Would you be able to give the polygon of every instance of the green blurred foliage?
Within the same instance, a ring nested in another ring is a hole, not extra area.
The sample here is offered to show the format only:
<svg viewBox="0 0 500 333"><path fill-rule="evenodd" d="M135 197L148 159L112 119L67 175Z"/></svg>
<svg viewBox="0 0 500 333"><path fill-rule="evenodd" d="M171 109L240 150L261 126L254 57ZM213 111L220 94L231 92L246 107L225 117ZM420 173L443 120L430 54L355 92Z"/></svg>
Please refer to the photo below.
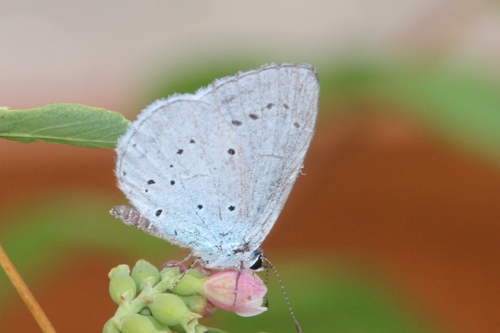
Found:
<svg viewBox="0 0 500 333"><path fill-rule="evenodd" d="M73 255L72 250L76 252L90 248L108 253L118 253L129 255L136 253L139 247L145 256L157 257L161 254L169 255L164 241L142 233L133 228L127 227L108 213L113 204L111 199L82 196L79 192L68 193L66 197L48 198L42 198L36 203L18 208L17 215L15 210L9 215L13 217L4 216L3 219L8 219L8 224L0 231L0 242L18 270L28 283L42 280L52 274L51 267L55 267ZM9 285L6 275L0 273L0 286ZM7 294L0 293L0 310L8 299Z"/></svg>
<svg viewBox="0 0 500 333"><path fill-rule="evenodd" d="M440 65L429 66L365 62L361 61L348 63L325 71L325 75L321 81L322 90L326 92L329 103L334 111L338 103L343 111L347 110L347 117L350 109L359 112L359 104L365 105L365 112L378 112L397 113L416 121L423 127L430 130L457 149L464 149L500 164L500 80L480 72ZM366 106L370 104L378 106L376 110L366 110Z"/></svg>

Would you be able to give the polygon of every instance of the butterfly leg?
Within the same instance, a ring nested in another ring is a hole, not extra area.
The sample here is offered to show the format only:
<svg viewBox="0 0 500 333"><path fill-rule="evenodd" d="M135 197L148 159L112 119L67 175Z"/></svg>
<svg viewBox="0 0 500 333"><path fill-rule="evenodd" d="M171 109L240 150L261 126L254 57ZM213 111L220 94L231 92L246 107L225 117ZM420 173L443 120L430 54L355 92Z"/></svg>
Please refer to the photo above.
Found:
<svg viewBox="0 0 500 333"><path fill-rule="evenodd" d="M234 295L233 306L236 304L237 296L238 289L239 279L241 275L243 267L243 262L241 262L241 263L238 267L236 278L235 289Z"/></svg>
<svg viewBox="0 0 500 333"><path fill-rule="evenodd" d="M186 269L180 276L179 278L174 284L171 291L172 293L174 292L177 285L183 278L193 267L197 262L203 260L199 257L197 257ZM170 266L163 266L166 267L174 267L181 264L181 263L189 258L192 254L190 253L187 257L183 259L184 260L178 263L179 264L174 264Z"/></svg>
<svg viewBox="0 0 500 333"><path fill-rule="evenodd" d="M185 262L191 257L194 255L191 253L189 253L185 258L180 261L169 261L165 263L162 265L162 269L166 267L174 267L182 265ZM194 262L196 262L196 261L201 258L197 258Z"/></svg>

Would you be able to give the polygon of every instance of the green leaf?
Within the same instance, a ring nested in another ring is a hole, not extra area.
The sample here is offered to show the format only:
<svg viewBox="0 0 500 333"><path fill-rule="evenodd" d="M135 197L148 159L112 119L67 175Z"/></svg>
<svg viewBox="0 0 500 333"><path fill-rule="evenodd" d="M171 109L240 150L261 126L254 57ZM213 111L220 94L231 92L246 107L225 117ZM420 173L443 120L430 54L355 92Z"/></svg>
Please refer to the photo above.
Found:
<svg viewBox="0 0 500 333"><path fill-rule="evenodd" d="M119 113L78 104L50 104L43 107L23 110L9 110L5 108L0 108L0 137L23 143L29 143L39 141L94 148L114 148L119 137L124 134L129 122Z"/></svg>

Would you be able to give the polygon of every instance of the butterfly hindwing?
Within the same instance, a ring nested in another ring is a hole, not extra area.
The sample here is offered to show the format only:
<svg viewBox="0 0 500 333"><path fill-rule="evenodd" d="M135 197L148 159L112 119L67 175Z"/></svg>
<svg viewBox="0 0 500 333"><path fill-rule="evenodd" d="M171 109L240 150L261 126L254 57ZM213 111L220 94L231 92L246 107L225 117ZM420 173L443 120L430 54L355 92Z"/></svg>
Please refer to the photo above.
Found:
<svg viewBox="0 0 500 333"><path fill-rule="evenodd" d="M240 221L246 212L246 198L241 184L244 180L245 164L241 154L242 148L236 133L218 110L211 105L204 102L186 99L181 96L155 102L144 111L120 140L117 148L118 158L116 171L119 186L140 213L169 237L172 243L190 247L200 252L209 252L220 242L221 234L226 232L227 227Z"/></svg>

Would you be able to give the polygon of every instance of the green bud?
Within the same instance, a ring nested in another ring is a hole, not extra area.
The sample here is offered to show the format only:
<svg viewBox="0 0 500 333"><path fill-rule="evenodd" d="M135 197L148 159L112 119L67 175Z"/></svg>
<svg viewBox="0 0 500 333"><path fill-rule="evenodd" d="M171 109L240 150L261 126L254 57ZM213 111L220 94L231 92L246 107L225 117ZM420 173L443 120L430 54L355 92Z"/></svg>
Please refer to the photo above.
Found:
<svg viewBox="0 0 500 333"><path fill-rule="evenodd" d="M204 293L204 279L199 279L190 275L185 274L180 280L178 279L182 276L180 275L173 280L175 281L179 281L177 284L175 287L174 293L178 295L185 296Z"/></svg>
<svg viewBox="0 0 500 333"><path fill-rule="evenodd" d="M121 333L117 326L116 319L114 318L110 318L106 323L103 328L102 333Z"/></svg>
<svg viewBox="0 0 500 333"><path fill-rule="evenodd" d="M160 279L160 274L157 268L148 262L141 259L136 264L132 270L131 275L135 282L138 290L142 291L142 285L144 280L146 280L153 286L157 284Z"/></svg>
<svg viewBox="0 0 500 333"><path fill-rule="evenodd" d="M163 293L168 292L172 290L172 283L173 279L168 277L164 275L162 275L162 280L156 284L157 285L153 288L153 292L156 293Z"/></svg>
<svg viewBox="0 0 500 333"><path fill-rule="evenodd" d="M148 316L147 318L152 322L156 329L162 333L172 333L172 330L168 326L160 324L153 316Z"/></svg>
<svg viewBox="0 0 500 333"><path fill-rule="evenodd" d="M200 324L198 324L195 328L195 333L203 333L208 331L208 328Z"/></svg>
<svg viewBox="0 0 500 333"><path fill-rule="evenodd" d="M198 314L191 312L184 302L177 295L163 293L162 294L158 294L153 297L153 301L149 304L149 308L154 317L159 323L170 327L171 326L180 325L188 333L195 333L195 328L198 323L197 320L202 317Z"/></svg>
<svg viewBox="0 0 500 333"><path fill-rule="evenodd" d="M202 267L203 266L198 266L198 267L190 269L187 273L187 275L190 275L196 278L198 278L200 279L208 277L211 273L211 271Z"/></svg>
<svg viewBox="0 0 500 333"><path fill-rule="evenodd" d="M158 331L160 331L163 333L170 333L172 332L170 328L168 326L164 325L163 325L156 320L155 319L153 316L147 316L147 317Z"/></svg>
<svg viewBox="0 0 500 333"><path fill-rule="evenodd" d="M194 329L194 333L203 333L209 330L208 329L208 328L200 324L197 324ZM177 333L186 333L186 332L182 326L178 325L172 327L172 330L176 332ZM220 331L221 333L225 333L226 332ZM214 329L211 329L211 331L214 331ZM218 330L215 332L219 332Z"/></svg>
<svg viewBox="0 0 500 333"><path fill-rule="evenodd" d="M203 317L207 317L213 315L216 309L216 307L208 301L206 297L198 295L193 295L191 296L179 296L184 302L192 312L199 314Z"/></svg>
<svg viewBox="0 0 500 333"><path fill-rule="evenodd" d="M180 274L181 274L180 270L178 266L173 266L171 267L164 267L161 271L160 273L162 277L162 279L165 279L166 277L171 278Z"/></svg>
<svg viewBox="0 0 500 333"><path fill-rule="evenodd" d="M130 273L130 269L128 265L122 264L115 267L108 273L108 277L111 279L113 276L120 275L129 275Z"/></svg>
<svg viewBox="0 0 500 333"><path fill-rule="evenodd" d="M148 316L152 316L151 311L150 312L149 308L145 307L146 308L141 309L138 313L142 315Z"/></svg>
<svg viewBox="0 0 500 333"><path fill-rule="evenodd" d="M137 314L132 314L125 319L122 324L121 331L123 333L155 333L166 332L171 333L170 329L164 327L158 323L151 317L141 315Z"/></svg>
<svg viewBox="0 0 500 333"><path fill-rule="evenodd" d="M136 285L134 280L129 275L115 274L110 278L109 291L110 295L114 302L121 305L124 301L131 301L136 295Z"/></svg>

